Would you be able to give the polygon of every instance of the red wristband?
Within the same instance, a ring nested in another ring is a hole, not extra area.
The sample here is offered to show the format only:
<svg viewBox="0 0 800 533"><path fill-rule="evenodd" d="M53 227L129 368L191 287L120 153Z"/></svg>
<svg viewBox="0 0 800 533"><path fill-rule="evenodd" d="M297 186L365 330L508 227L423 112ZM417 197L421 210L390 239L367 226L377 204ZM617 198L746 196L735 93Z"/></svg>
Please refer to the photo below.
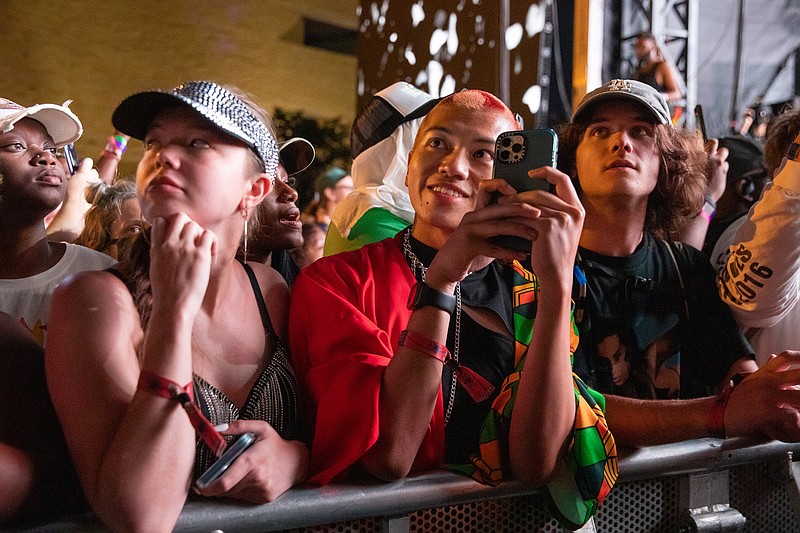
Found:
<svg viewBox="0 0 800 533"><path fill-rule="evenodd" d="M718 396L714 398L711 408L709 411L707 424L709 433L712 437L722 438L726 438L724 423L724 414L728 401L734 387L730 384L725 386Z"/></svg>
<svg viewBox="0 0 800 533"><path fill-rule="evenodd" d="M400 334L398 340L398 346L403 346L425 354L438 360L443 363L446 363L450 356L450 353L446 346L433 340L409 330L403 330Z"/></svg>
<svg viewBox="0 0 800 533"><path fill-rule="evenodd" d="M137 385L137 389L168 399L177 400L181 393L186 393L193 402L193 390L191 381L185 386L181 386L177 383L173 381L155 374L146 370L141 370L139 380Z"/></svg>
<svg viewBox="0 0 800 533"><path fill-rule="evenodd" d="M743 372L735 374L728 383L723 388L713 402L708 414L707 426L709 433L713 437L722 438L726 438L726 433L724 425L724 418L725 410L731 394L735 386L739 383L752 372Z"/></svg>
<svg viewBox="0 0 800 533"><path fill-rule="evenodd" d="M173 381L155 374L146 370L141 370L137 388L148 393L178 402L186 412L195 431L217 458L224 452L227 445L225 439L202 413L194 401L192 381L183 387Z"/></svg>
<svg viewBox="0 0 800 533"><path fill-rule="evenodd" d="M449 366L458 378L461 385L476 403L482 402L489 398L496 388L484 378L471 369L459 363L454 359L446 346L424 336L408 330L403 330L400 334L398 340L398 346L404 346L434 358Z"/></svg>

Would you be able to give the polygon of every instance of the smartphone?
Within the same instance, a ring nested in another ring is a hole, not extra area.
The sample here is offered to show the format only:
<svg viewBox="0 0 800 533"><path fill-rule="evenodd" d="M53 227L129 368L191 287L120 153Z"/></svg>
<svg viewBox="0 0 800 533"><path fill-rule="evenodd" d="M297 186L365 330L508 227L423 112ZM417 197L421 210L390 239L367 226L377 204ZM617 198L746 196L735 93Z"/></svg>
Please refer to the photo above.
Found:
<svg viewBox="0 0 800 533"><path fill-rule="evenodd" d="M244 433L232 444L228 446L224 453L198 478L195 484L198 488L204 488L220 477L230 466L255 440L255 435L252 433Z"/></svg>
<svg viewBox="0 0 800 533"><path fill-rule="evenodd" d="M531 129L500 133L496 141L493 168L493 178L506 180L516 191L543 190L554 192L551 184L543 179L533 179L528 176L528 172L533 169L545 166L557 167L558 139L556 132L551 129ZM521 251L530 252L532 244L529 240L514 236L496 236L489 241L502 247ZM491 200L496 201L496 197Z"/></svg>
<svg viewBox="0 0 800 533"><path fill-rule="evenodd" d="M702 107L699 103L694 109L695 119L695 130L699 139L702 141L703 145L705 145L705 143L708 139L706 129Z"/></svg>
<svg viewBox="0 0 800 533"><path fill-rule="evenodd" d="M74 144L70 143L63 147L63 151L66 161L67 165L70 175L74 174L78 166L78 159Z"/></svg>

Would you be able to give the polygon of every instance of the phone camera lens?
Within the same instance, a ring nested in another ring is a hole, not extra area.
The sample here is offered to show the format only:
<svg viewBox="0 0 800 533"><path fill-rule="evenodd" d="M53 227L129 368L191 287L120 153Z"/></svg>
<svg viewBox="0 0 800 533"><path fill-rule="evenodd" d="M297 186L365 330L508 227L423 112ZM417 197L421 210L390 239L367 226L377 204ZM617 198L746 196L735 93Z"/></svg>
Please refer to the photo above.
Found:
<svg viewBox="0 0 800 533"><path fill-rule="evenodd" d="M522 151L523 147L523 145L518 143L515 143L512 147L512 151L516 153L518 153Z"/></svg>
<svg viewBox="0 0 800 533"><path fill-rule="evenodd" d="M507 137L502 139L500 144L504 147L508 147L511 145L512 141L509 137Z"/></svg>
<svg viewBox="0 0 800 533"><path fill-rule="evenodd" d="M509 152L505 150L504 150L499 153L500 160L507 161L509 157Z"/></svg>

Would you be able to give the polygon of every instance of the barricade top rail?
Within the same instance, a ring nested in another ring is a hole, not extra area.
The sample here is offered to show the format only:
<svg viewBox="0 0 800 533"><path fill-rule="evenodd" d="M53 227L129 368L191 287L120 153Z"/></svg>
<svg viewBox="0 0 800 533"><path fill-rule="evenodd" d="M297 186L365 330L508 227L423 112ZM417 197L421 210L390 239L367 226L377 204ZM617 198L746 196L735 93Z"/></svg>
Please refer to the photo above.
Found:
<svg viewBox="0 0 800 533"><path fill-rule="evenodd" d="M180 532L208 532L219 530L229 533L237 531L275 531L375 517L403 516L419 510L528 495L537 491L513 480L492 488L452 472L438 471L411 476L393 483L364 480L318 487L298 487L289 491L274 502L260 506L221 499L191 498L184 508L174 530ZM706 438L665 445L620 451L620 476L618 483L724 469L747 464L768 462L784 458L789 453L800 452L800 443L792 444L753 438L718 439ZM86 515L17 531L105 531L93 516Z"/></svg>

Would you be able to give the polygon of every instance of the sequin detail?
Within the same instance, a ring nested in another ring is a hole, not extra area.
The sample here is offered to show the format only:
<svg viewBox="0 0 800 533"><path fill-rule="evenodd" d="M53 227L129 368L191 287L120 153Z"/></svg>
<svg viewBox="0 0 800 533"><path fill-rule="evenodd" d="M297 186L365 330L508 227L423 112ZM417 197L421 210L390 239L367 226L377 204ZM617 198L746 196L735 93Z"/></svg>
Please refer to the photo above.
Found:
<svg viewBox="0 0 800 533"><path fill-rule="evenodd" d="M223 392L207 382L197 374L193 374L193 382L196 398L204 413L215 426L224 423L229 423L235 420L265 420L285 439L290 440L299 438L297 429L299 424L298 413L297 389L293 372L286 351L278 338L271 335L274 345L274 350L269 363L252 388L246 401L240 411ZM205 471L216 459L211 451L201 440L197 439L195 462L195 475ZM226 436L226 440L231 441L236 436Z"/></svg>
<svg viewBox="0 0 800 533"><path fill-rule="evenodd" d="M204 81L191 81L178 86L171 92L220 128L249 144L257 153L264 164L265 172L271 176L276 174L278 163L278 147L274 138L267 128L252 112L245 103L227 89L212 82Z"/></svg>

